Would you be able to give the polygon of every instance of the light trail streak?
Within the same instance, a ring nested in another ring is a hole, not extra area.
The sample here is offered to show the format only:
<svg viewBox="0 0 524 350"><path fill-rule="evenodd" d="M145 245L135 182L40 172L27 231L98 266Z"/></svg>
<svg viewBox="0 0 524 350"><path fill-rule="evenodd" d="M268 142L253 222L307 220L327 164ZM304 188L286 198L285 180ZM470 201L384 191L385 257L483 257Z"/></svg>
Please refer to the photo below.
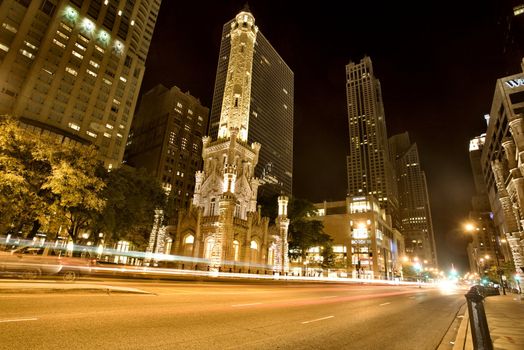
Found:
<svg viewBox="0 0 524 350"><path fill-rule="evenodd" d="M391 304L391 302L387 302L385 303L379 304L379 306L383 306Z"/></svg>
<svg viewBox="0 0 524 350"><path fill-rule="evenodd" d="M37 318L20 318L18 319L12 319L0 320L0 323L16 322L29 321L34 321L39 319Z"/></svg>

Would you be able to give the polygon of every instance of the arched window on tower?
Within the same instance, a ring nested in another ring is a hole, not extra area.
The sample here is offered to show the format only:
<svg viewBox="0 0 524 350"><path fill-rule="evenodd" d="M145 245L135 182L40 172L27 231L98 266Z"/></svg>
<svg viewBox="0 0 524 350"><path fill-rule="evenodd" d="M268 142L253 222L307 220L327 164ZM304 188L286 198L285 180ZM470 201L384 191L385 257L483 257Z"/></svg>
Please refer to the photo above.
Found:
<svg viewBox="0 0 524 350"><path fill-rule="evenodd" d="M215 215L216 203L216 199L214 198L212 198L209 206L209 210L208 214L209 216L213 216Z"/></svg>

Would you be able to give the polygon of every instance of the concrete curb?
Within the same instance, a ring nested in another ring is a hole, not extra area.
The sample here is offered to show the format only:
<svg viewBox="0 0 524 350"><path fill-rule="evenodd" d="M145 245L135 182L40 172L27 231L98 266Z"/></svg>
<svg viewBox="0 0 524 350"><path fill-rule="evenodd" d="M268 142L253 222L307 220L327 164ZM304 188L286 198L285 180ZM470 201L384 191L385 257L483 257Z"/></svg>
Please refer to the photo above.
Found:
<svg viewBox="0 0 524 350"><path fill-rule="evenodd" d="M80 283L47 283L37 282L33 283L21 282L13 282L4 283L0 282L0 294L8 294L21 293L25 294L46 293L77 293L81 292L98 293L102 293L106 294L117 293L146 294L153 295L155 294L143 290L132 288L120 287L108 285L103 285Z"/></svg>
<svg viewBox="0 0 524 350"><path fill-rule="evenodd" d="M469 331L470 324L469 320L469 316L467 306L466 308L462 320L460 324L454 344L452 350L473 350L473 345L470 332Z"/></svg>

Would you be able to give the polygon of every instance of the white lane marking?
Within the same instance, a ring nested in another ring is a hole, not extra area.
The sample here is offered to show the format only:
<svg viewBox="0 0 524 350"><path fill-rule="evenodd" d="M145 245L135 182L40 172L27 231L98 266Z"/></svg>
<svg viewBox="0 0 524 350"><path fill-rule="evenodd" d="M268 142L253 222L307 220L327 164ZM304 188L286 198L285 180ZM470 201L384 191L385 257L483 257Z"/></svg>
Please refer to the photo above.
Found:
<svg viewBox="0 0 524 350"><path fill-rule="evenodd" d="M387 302L379 305L380 306L384 306L390 304L391 304L391 302Z"/></svg>
<svg viewBox="0 0 524 350"><path fill-rule="evenodd" d="M31 321L38 320L38 318L20 318L18 319L12 319L0 320L0 323L15 322L27 321Z"/></svg>
<svg viewBox="0 0 524 350"><path fill-rule="evenodd" d="M322 298L333 298L338 296L322 296L324 297L319 297Z"/></svg>
<svg viewBox="0 0 524 350"><path fill-rule="evenodd" d="M308 321L301 322L302 324L306 324L319 321L328 319L333 318L335 317L333 316L327 316L327 317L316 319Z"/></svg>
<svg viewBox="0 0 524 350"><path fill-rule="evenodd" d="M232 305L232 307L236 307L249 306L263 304L259 302L257 303L241 304Z"/></svg>

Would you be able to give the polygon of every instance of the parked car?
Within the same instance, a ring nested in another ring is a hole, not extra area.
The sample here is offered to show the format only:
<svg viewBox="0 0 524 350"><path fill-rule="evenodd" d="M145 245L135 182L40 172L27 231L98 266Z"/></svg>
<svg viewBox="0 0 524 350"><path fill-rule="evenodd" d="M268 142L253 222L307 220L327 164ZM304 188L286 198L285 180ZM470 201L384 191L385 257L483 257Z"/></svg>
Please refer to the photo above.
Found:
<svg viewBox="0 0 524 350"><path fill-rule="evenodd" d="M68 257L64 249L49 247L43 247L28 246L15 249L10 252L0 252L0 272L20 275L24 278L32 279L44 275L60 275L65 281L73 281L81 275L85 275L90 274L91 268L94 263L93 259L78 257Z"/></svg>

